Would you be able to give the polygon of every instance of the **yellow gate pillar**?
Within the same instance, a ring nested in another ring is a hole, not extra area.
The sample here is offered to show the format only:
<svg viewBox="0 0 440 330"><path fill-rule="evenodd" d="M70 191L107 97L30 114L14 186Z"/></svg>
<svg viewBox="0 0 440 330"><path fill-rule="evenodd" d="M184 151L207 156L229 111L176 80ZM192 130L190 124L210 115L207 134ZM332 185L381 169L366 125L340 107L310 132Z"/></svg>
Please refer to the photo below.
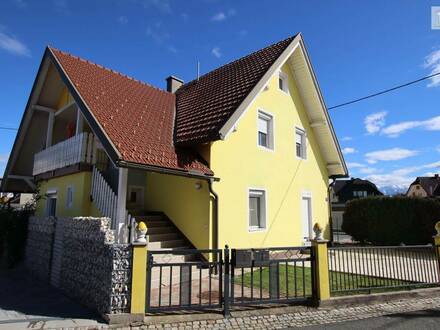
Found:
<svg viewBox="0 0 440 330"><path fill-rule="evenodd" d="M146 294L147 272L147 243L134 242L133 245L133 252L132 275L131 298L131 306L130 313L135 314L142 317L142 320L145 314Z"/></svg>
<svg viewBox="0 0 440 330"><path fill-rule="evenodd" d="M328 240L318 239L313 239L312 242L312 246L314 250L315 258L315 284L317 299L318 303L326 300L330 299L329 273L328 259L327 250L327 246Z"/></svg>
<svg viewBox="0 0 440 330"><path fill-rule="evenodd" d="M438 221L435 226L437 233L433 238L434 238L434 244L435 250L437 254L438 261L440 266L440 221Z"/></svg>

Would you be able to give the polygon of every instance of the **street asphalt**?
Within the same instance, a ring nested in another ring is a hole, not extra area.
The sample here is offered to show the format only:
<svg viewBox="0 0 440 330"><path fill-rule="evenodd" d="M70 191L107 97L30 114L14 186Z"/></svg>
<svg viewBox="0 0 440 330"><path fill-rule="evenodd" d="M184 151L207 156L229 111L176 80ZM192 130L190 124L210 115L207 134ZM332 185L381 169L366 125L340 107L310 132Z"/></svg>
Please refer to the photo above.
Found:
<svg viewBox="0 0 440 330"><path fill-rule="evenodd" d="M340 330L347 329L357 329L362 330L366 329L401 330L423 330L440 329L440 309L429 309L419 311L402 313L400 314L394 314L378 317L359 320L328 324L329 325L320 325L302 328L308 330L328 329L329 330L336 329Z"/></svg>

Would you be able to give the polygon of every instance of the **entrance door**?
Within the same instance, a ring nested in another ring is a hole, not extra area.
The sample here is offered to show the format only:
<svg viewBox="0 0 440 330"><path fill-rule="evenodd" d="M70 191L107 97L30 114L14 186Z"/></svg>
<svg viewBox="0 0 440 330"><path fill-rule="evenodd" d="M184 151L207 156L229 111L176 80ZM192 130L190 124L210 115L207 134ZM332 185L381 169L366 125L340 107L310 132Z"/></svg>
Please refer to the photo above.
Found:
<svg viewBox="0 0 440 330"><path fill-rule="evenodd" d="M303 239L305 243L309 243L311 238L312 238L312 229L311 200L311 196L303 194L302 197L301 203L302 213L302 231Z"/></svg>
<svg viewBox="0 0 440 330"><path fill-rule="evenodd" d="M143 209L144 207L144 187L142 186L137 186L129 185L128 187L127 200L127 206L131 209Z"/></svg>

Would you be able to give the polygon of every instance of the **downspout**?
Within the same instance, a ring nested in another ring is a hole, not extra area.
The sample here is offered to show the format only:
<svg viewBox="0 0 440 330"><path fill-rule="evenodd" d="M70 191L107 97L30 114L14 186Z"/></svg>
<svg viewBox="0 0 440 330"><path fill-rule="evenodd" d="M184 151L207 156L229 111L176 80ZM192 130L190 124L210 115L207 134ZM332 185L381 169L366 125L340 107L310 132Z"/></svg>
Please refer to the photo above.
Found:
<svg viewBox="0 0 440 330"><path fill-rule="evenodd" d="M214 228L213 237L213 249L218 249L218 202L219 198L217 193L213 190L212 184L214 180L209 178L208 182L210 194L211 193L213 197L214 206L213 204L214 211L213 220L213 230ZM216 255L218 254L213 254Z"/></svg>

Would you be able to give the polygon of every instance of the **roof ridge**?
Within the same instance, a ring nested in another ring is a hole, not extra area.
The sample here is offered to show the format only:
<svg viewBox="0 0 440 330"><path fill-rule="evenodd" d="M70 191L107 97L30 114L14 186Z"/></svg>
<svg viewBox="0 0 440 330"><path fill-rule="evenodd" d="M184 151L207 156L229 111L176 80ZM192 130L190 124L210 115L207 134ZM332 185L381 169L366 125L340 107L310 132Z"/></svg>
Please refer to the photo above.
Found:
<svg viewBox="0 0 440 330"><path fill-rule="evenodd" d="M120 76L127 79L154 89L164 93L167 94L172 94L172 93L143 81L122 73L99 64L75 55L48 45L47 48L51 50L73 58L82 61L99 68Z"/></svg>
<svg viewBox="0 0 440 330"><path fill-rule="evenodd" d="M186 87L193 84L194 83L205 77L218 71L219 70L232 65L239 61L243 60L258 53L262 52L268 49L269 48L273 47L290 40L291 41L297 36L300 34L298 33L294 35L282 40L272 44L260 49L254 51L246 55L222 65L204 74L197 79L197 78L192 80L187 83L185 83L182 87L178 89L177 93L182 90Z"/></svg>

